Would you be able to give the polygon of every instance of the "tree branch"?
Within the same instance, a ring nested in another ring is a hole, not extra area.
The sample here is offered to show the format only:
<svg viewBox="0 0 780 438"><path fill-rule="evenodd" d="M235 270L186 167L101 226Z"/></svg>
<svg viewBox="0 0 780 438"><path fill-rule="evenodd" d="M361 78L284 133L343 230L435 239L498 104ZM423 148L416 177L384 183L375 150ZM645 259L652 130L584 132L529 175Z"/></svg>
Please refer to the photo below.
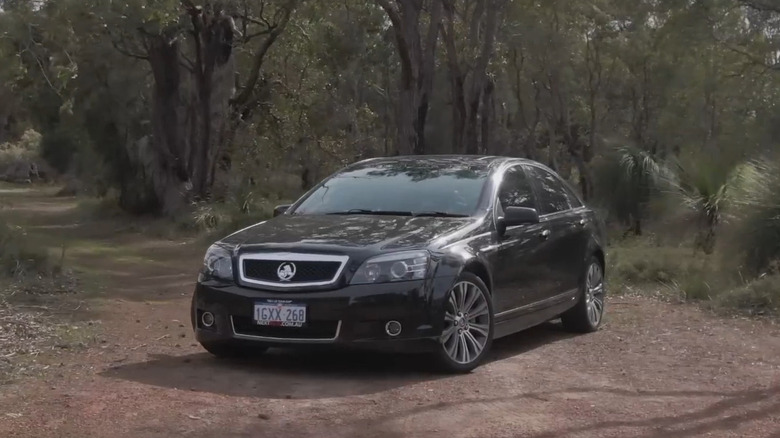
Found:
<svg viewBox="0 0 780 438"><path fill-rule="evenodd" d="M246 35L243 40L244 44L249 42L253 39L259 36L266 35L270 35L273 30L273 28L269 28L261 31L256 32L252 34L246 34Z"/></svg>
<svg viewBox="0 0 780 438"><path fill-rule="evenodd" d="M394 7L390 4L389 0L376 0L376 3L385 10L394 28L400 29L401 25L401 19L399 11Z"/></svg>
<svg viewBox="0 0 780 438"><path fill-rule="evenodd" d="M297 5L297 0L289 0L283 8L283 12L279 22L272 26L272 29L260 46L254 56L252 66L249 77L243 89L239 95L231 100L231 105L243 105L249 100L254 90L260 75L260 71L266 55L269 50L274 43L283 32L287 26L291 17L292 13Z"/></svg>
<svg viewBox="0 0 780 438"><path fill-rule="evenodd" d="M738 47L726 44L726 48L731 51L735 53L739 54L746 58L750 63L756 66L764 67L768 70L775 71L780 71L780 64L769 64L763 60L759 57L749 52Z"/></svg>
<svg viewBox="0 0 780 438"><path fill-rule="evenodd" d="M132 58L144 60L148 60L148 56L135 53L134 53L127 49L119 46L119 45L116 41L112 39L111 42L113 46L119 53Z"/></svg>
<svg viewBox="0 0 780 438"><path fill-rule="evenodd" d="M391 22L395 38L395 45L397 49L401 63L402 77L402 82L407 84L411 82L414 77L413 70L415 67L412 60L413 58L410 49L411 42L406 40L404 35L405 31L400 10L392 5L388 0L375 0L386 12ZM414 4L408 5L414 8ZM412 13L407 10L406 14Z"/></svg>
<svg viewBox="0 0 780 438"><path fill-rule="evenodd" d="M742 4L756 10L763 11L767 11L771 12L780 13L780 4L778 4L776 0L740 0Z"/></svg>

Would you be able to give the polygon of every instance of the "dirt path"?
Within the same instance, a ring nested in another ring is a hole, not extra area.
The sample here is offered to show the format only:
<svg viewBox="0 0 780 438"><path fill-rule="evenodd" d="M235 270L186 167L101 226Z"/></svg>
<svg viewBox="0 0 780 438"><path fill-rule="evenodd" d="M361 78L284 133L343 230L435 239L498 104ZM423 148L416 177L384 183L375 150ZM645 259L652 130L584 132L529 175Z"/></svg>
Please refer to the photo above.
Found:
<svg viewBox="0 0 780 438"><path fill-rule="evenodd" d="M667 304L642 298L613 297L604 329L589 336L571 336L552 323L496 342L490 361L469 376L442 376L420 371L415 358L333 352L305 353L272 352L261 360L245 363L218 362L195 345L188 322L188 302L194 277L203 249L203 244L150 238L112 221L65 226L77 219L72 202L36 192L23 195L0 194L8 212L26 223L42 240L68 243L68 261L101 287L91 292L79 314L99 321L97 341L84 350L63 352L39 358L51 366L42 377L0 387L0 437L292 437L343 438L446 437L690 437L695 436L780 437L780 328L763 322L719 319L689 306Z"/></svg>

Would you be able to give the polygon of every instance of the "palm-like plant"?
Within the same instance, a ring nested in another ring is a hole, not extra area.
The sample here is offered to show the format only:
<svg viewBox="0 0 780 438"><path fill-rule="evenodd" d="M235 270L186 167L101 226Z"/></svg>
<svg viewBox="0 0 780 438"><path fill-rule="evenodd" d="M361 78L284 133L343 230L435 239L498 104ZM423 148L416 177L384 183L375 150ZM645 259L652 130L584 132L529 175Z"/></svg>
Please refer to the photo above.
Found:
<svg viewBox="0 0 780 438"><path fill-rule="evenodd" d="M672 193L680 202L685 210L692 212L698 225L698 230L694 244L695 250L701 250L707 254L711 254L714 249L717 227L721 222L724 209L729 201L730 188L734 183L733 165L725 160L710 159L701 157L684 161L675 160L670 167L671 171L664 175L665 185L671 189Z"/></svg>
<svg viewBox="0 0 780 438"><path fill-rule="evenodd" d="M658 188L658 184L668 172L665 166L649 152L634 146L620 146L608 155L602 165L595 172L597 196L603 205L623 223L628 225L628 232L640 236L642 232L642 224L647 206L654 192Z"/></svg>
<svg viewBox="0 0 780 438"><path fill-rule="evenodd" d="M748 275L757 275L765 271L780 258L780 159L763 158L750 161L737 166L732 174L729 201L729 217L733 218L733 253L741 257Z"/></svg>

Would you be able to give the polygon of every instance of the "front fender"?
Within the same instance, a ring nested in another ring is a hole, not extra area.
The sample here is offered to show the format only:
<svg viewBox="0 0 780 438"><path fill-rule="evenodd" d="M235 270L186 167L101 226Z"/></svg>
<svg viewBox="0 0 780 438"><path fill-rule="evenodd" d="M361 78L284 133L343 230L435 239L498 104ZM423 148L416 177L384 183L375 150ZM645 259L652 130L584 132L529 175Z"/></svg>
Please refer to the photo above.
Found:
<svg viewBox="0 0 780 438"><path fill-rule="evenodd" d="M465 271L471 272L482 278L490 291L492 282L489 262L477 254L467 251L458 251L438 255L434 257L429 299L431 311L437 324L435 327L437 331L443 329L444 311L444 305L448 293L454 285L458 277Z"/></svg>

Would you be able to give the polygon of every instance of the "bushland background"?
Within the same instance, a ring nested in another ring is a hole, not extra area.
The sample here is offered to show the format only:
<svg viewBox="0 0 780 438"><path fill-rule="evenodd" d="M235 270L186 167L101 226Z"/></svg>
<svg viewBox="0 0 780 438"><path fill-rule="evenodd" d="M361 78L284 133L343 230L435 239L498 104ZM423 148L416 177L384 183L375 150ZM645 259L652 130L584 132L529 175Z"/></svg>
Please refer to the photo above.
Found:
<svg viewBox="0 0 780 438"><path fill-rule="evenodd" d="M234 0L203 2L192 0L46 0L0 0L0 175L15 200L42 195L68 200L70 224L108 221L168 239L207 239L267 217L275 204L292 200L332 171L362 158L401 154L489 154L527 157L547 164L571 182L608 223L610 234L608 273L613 293L649 293L672 300L695 301L716 311L775 316L780 307L780 4L771 0L565 0ZM47 307L47 294L73 287L79 274L70 261L69 242L57 240L69 223L39 225L40 236L27 229L35 221L6 207L0 227L0 270L7 285L0 294L6 319L22 324L17 301L35 294L39 306Z"/></svg>

